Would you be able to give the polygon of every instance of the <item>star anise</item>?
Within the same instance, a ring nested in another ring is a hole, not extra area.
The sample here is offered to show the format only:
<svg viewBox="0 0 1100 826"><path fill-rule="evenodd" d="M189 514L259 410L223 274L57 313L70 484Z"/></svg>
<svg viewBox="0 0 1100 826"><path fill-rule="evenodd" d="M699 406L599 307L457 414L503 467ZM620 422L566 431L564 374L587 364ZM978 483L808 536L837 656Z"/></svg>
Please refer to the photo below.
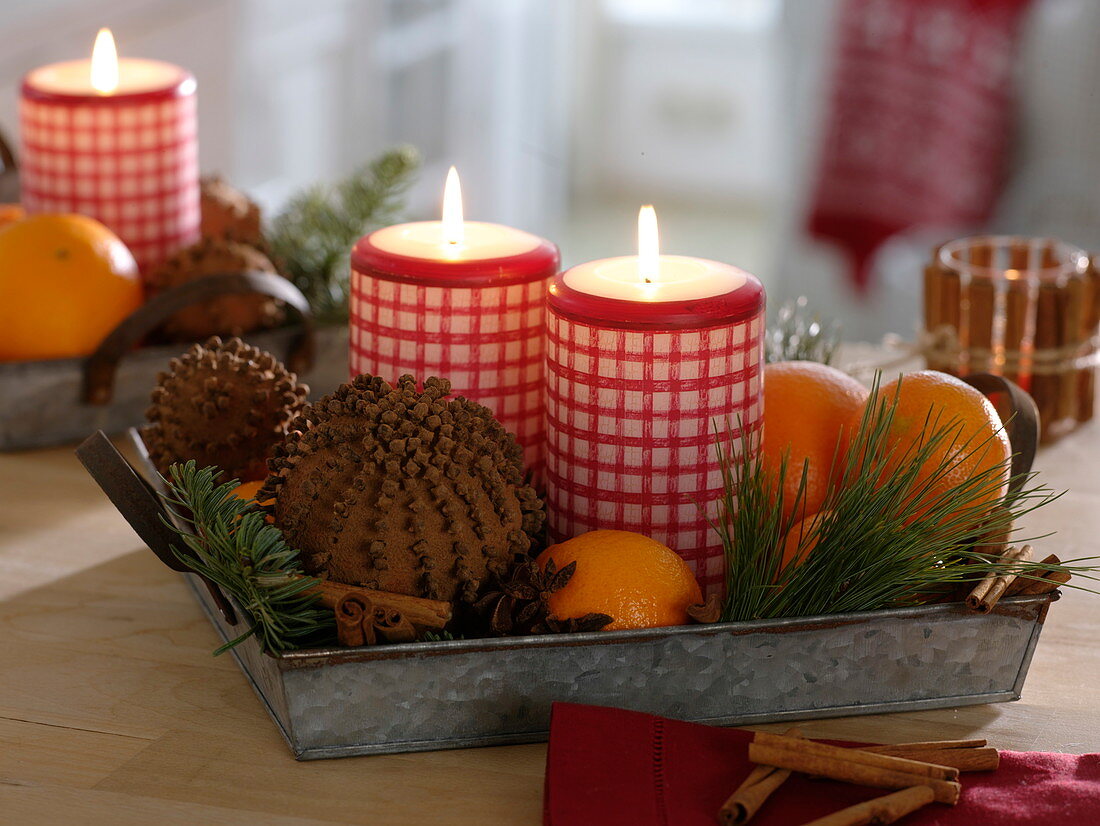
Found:
<svg viewBox="0 0 1100 826"><path fill-rule="evenodd" d="M499 636L550 633L564 633L599 630L611 622L612 618L605 614L591 613L582 617L562 620L552 616L548 603L549 596L564 587L572 577L576 569L575 561L558 570L553 559L549 560L544 571L533 559L527 557L516 563L506 579L496 581L490 589L475 605L476 610L489 618L489 630Z"/></svg>

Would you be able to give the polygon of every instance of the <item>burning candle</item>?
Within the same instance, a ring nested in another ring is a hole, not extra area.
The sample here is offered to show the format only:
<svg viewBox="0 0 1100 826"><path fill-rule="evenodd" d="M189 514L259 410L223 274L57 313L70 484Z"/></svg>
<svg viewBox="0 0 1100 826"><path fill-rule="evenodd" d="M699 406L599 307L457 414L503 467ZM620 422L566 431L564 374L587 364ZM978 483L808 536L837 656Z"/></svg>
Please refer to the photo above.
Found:
<svg viewBox="0 0 1100 826"><path fill-rule="evenodd" d="M55 63L32 70L23 80L20 115L22 144L21 199L28 212L75 212L93 217L110 227L127 245L144 271L198 238L200 221L195 80L191 74L178 66L154 60L118 58L110 31L102 28L97 36L91 59Z"/></svg>
<svg viewBox="0 0 1100 826"><path fill-rule="evenodd" d="M352 253L350 360L352 376L368 372L392 380L409 373L421 380L432 375L450 379L454 393L486 405L522 445L528 467L539 470L544 442L543 405L545 346L545 298L548 279L559 271L559 252L551 242L508 226L464 220L458 175L452 167L447 177L441 220L401 224L377 230L359 240Z"/></svg>
<svg viewBox="0 0 1100 826"><path fill-rule="evenodd" d="M705 591L720 591L724 578L724 550L706 518L713 518L724 486L716 448L716 426L725 438L727 422L734 438L728 448L736 456L741 448L741 432L754 433L760 428L764 290L757 279L741 269L711 260L659 254L656 217L651 207L643 207L639 216L639 255L583 263L554 279L549 290L547 322L547 500L551 538L558 542L592 529L609 528L642 532L674 548L693 568Z"/></svg>

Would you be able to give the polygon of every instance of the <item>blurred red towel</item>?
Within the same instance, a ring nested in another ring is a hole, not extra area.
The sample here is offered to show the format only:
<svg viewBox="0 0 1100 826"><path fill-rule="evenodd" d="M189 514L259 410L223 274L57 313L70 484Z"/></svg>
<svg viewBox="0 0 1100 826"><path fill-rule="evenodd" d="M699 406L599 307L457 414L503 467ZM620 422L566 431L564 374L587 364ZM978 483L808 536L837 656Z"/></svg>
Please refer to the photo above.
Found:
<svg viewBox="0 0 1100 826"><path fill-rule="evenodd" d="M839 6L833 85L824 126L816 187L810 204L809 229L814 236L835 242L850 255L856 285L866 287L871 254L891 235L914 226L973 226L987 221L1000 191L1012 130L1012 81L1021 19L1031 0L954 0L948 3L923 0L846 0Z"/></svg>
<svg viewBox="0 0 1100 826"><path fill-rule="evenodd" d="M751 769L747 756L748 732L687 723L619 709L558 703L553 708L547 763L544 809L546 826L715 826L718 809ZM955 808L933 803L903 821L908 826L1048 826L1052 824L1100 824L1100 754L1076 755L1030 752L1004 752L998 772L964 774L962 800ZM889 792L825 780L811 780L795 775L769 799L752 822L756 826L789 826L799 824Z"/></svg>

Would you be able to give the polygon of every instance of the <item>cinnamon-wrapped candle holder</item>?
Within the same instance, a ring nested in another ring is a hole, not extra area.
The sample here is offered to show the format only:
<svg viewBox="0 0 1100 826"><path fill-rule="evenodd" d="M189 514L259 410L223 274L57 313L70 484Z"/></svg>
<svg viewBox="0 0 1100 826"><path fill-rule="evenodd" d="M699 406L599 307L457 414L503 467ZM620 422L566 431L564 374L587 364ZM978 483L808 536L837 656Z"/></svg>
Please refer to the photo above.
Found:
<svg viewBox="0 0 1100 826"><path fill-rule="evenodd" d="M936 249L924 275L924 299L925 355L930 368L962 376L986 371L1012 379L1034 397L1040 412L1043 441L1052 441L1092 417L1098 330L1100 326L1100 273L1084 251L1055 239L1008 236L977 236L954 240Z"/></svg>

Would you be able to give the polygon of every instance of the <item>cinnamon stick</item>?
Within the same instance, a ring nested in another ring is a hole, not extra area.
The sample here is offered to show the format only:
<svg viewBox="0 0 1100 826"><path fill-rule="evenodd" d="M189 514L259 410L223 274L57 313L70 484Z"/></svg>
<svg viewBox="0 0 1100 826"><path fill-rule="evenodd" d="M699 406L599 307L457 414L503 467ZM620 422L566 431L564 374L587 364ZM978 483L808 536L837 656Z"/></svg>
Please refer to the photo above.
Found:
<svg viewBox="0 0 1100 826"><path fill-rule="evenodd" d="M875 755L855 750L837 749L840 755L798 750L754 742L749 744L749 758L754 762L832 779L880 788L903 789L918 785L925 785L932 789L935 800L952 805L956 804L962 788L958 782L933 778L904 771L898 771L858 761L867 757L887 758L883 755Z"/></svg>
<svg viewBox="0 0 1100 826"><path fill-rule="evenodd" d="M1003 573L990 573L976 586L966 598L966 604L970 608L981 613L989 613L1016 579L1018 574L1014 571ZM1029 544L1018 548L1014 547L1007 550L1001 557L1005 561L1027 562L1031 560L1033 549Z"/></svg>
<svg viewBox="0 0 1100 826"><path fill-rule="evenodd" d="M987 739L964 739L960 740L922 741L898 744L884 744L861 747L862 750L883 753L889 753L893 750L918 751L939 751L951 749L958 749L981 748L987 746Z"/></svg>
<svg viewBox="0 0 1100 826"><path fill-rule="evenodd" d="M394 644L411 642L416 639L417 633L411 622L398 611L391 608L376 607L373 616L373 630L381 640L387 643Z"/></svg>
<svg viewBox="0 0 1100 826"><path fill-rule="evenodd" d="M375 608L382 608L399 612L416 630L442 630L453 618L453 608L452 603L375 590L321 579L316 587L308 592L319 593L321 605L335 609L341 598L349 594L355 594L371 602Z"/></svg>
<svg viewBox="0 0 1100 826"><path fill-rule="evenodd" d="M373 630L374 607L368 599L356 594L346 594L337 604L334 609L338 641L340 645L351 647L375 644L376 640Z"/></svg>
<svg viewBox="0 0 1100 826"><path fill-rule="evenodd" d="M1018 576L1006 592L1007 596L1020 595L1032 595L1048 593L1068 581L1072 577L1068 572L1060 571L1047 571L1031 576ZM1050 554L1041 561L1041 565L1058 565L1062 560L1055 554Z"/></svg>
<svg viewBox="0 0 1100 826"><path fill-rule="evenodd" d="M998 769L1000 760L998 750L994 748L956 748L940 750L907 750L902 747L893 747L892 751L876 751L875 753L931 762L939 765L952 767L961 772L992 771Z"/></svg>
<svg viewBox="0 0 1100 826"><path fill-rule="evenodd" d="M766 800L790 776L790 771L769 766L757 765L724 803L718 814L719 821L725 826L732 826L745 823L752 818ZM801 730L794 726L784 734L789 737L802 738Z"/></svg>
<svg viewBox="0 0 1100 826"><path fill-rule="evenodd" d="M905 773L927 778L952 781L957 780L959 773L957 769L928 762L867 751L861 749L837 747L811 740L806 740L761 732L754 734L754 744L790 750L809 755L816 755L829 759L852 762L886 770Z"/></svg>
<svg viewBox="0 0 1100 826"><path fill-rule="evenodd" d="M723 607L723 602L717 593L713 593L702 603L687 607L687 615L694 621L703 624L717 623L721 618Z"/></svg>
<svg viewBox="0 0 1100 826"><path fill-rule="evenodd" d="M864 826L868 824L887 824L892 823L932 802L935 798L933 790L926 786L914 786L891 794L855 805L810 822L805 826Z"/></svg>

